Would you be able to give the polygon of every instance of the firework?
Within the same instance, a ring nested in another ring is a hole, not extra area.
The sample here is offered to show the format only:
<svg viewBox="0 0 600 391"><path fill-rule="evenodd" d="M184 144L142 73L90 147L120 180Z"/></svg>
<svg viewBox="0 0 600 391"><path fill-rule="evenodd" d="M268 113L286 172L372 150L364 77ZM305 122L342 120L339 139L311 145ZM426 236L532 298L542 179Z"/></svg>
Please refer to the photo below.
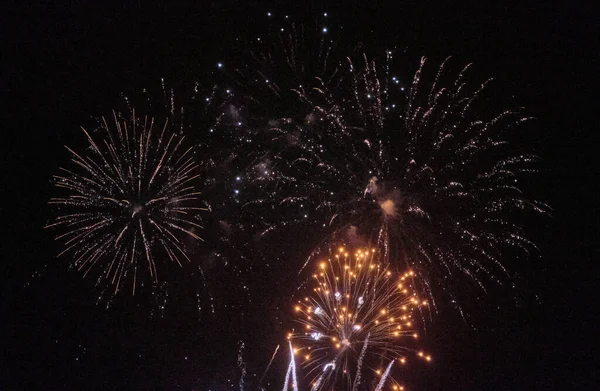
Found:
<svg viewBox="0 0 600 391"><path fill-rule="evenodd" d="M100 271L99 278L112 284L116 294L126 278L130 278L133 293L141 277L147 276L152 281L158 281L157 264L190 262L188 247L199 239L198 232L201 228L199 214L204 208L200 207L200 195L196 183L200 175L193 147L185 147L184 137L170 128L168 120L158 125L152 118L137 118L133 110L131 117L121 118L115 113L112 123L104 119L95 133L83 129L90 147L82 153L66 147L72 156L73 168L62 168L59 175L54 176L55 186L64 191L66 195L50 199L49 203L55 206L59 214L48 226L61 231L55 238L64 242L64 249L60 254L72 253L74 266L86 275L96 268Z"/></svg>
<svg viewBox="0 0 600 391"><path fill-rule="evenodd" d="M544 213L545 205L527 197L518 186L523 177L535 172L533 165L537 159L535 155L516 153L503 138L507 130L525 123L530 119L510 109L487 118L474 108L481 104L489 80L473 90L467 86L468 65L451 82L447 83L447 62L443 62L430 85L422 79L424 59L415 75L403 111L394 102L403 87L392 89L398 79L390 74L389 65L378 68L375 62L364 57L363 67L356 67L349 61L348 70L352 76L349 90L323 88L313 102L316 117L326 124L331 141L350 153L341 158L322 153L319 174L333 179L332 171L343 173L343 181L334 182L343 196L341 200L324 198L333 189L329 186L319 191L323 198L318 207L330 210L330 225L336 233L351 228L359 231L383 250L385 259L399 259L419 274L424 289L434 298L431 282L453 295L445 280L455 272L466 275L485 290L484 282L490 279L501 282L497 272L508 273L501 262L503 250L512 249L527 252L536 247L527 238L521 220L527 211ZM390 63L392 54L388 51L386 64Z"/></svg>
<svg viewBox="0 0 600 391"><path fill-rule="evenodd" d="M294 344L295 352L302 360L313 390L328 389L357 389L362 384L385 383L393 366L405 364L407 354L414 350L414 343L418 336L414 329L413 313L418 308L427 304L413 293L412 283L413 271L400 275L392 272L372 249L360 249L353 253L341 247L335 255L319 264L313 277L315 284L312 294L297 303L295 308L301 328L287 336ZM421 357L428 361L432 358L420 352ZM390 377L390 382L395 383Z"/></svg>
<svg viewBox="0 0 600 391"><path fill-rule="evenodd" d="M370 243L381 250L385 260L393 260L415 271L421 283L420 289L435 303L440 292L460 309L460 294L448 280L457 281L456 275L466 276L476 286L484 290L490 281L500 284L509 274L503 263L506 251L516 255L535 251L535 246L527 237L524 221L529 212L546 214L547 206L531 198L521 186L535 171L536 155L518 152L509 142L507 132L531 120L517 110L494 110L487 107L485 97L490 79L479 85L468 82L470 65L457 72L448 71L448 61L443 62L431 78L423 60L412 79L394 74L393 51L386 51L383 60L377 63L366 56L341 62L331 60L332 54L328 52L330 72L316 68L311 84L290 83L284 80L308 80L305 69L288 65L301 62L298 35L286 30L289 40L275 39L284 55L275 56L271 47L265 51L255 73L277 86L276 90L256 87L260 99L240 94L250 109L256 101L275 109L285 104L286 109L263 118L260 110L254 119L248 113L244 136L253 142L244 147L246 161L239 166L241 180L251 198L241 201L242 209L258 216L254 225L262 237L288 227L317 233L325 239L314 247L308 262L323 249L340 240L363 244ZM279 69L299 72L297 77L278 78L272 63L281 57ZM281 95L282 84L288 86L288 96ZM269 106L269 90L273 104Z"/></svg>

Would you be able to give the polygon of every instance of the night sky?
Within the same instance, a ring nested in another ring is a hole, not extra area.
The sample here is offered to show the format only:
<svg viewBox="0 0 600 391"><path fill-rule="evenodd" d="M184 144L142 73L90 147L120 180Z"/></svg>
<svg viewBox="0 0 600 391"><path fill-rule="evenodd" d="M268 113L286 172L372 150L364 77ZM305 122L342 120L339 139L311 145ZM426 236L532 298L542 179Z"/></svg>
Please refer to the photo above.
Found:
<svg viewBox="0 0 600 391"><path fill-rule="evenodd" d="M525 107L527 113L537 118L531 134L520 140L543 159L533 192L552 207L552 217L531 219L530 234L541 250L539 255L507 264L516 276L517 294L498 288L468 304L471 319L467 324L454 309L445 309L428 324L422 340L435 359L432 365L414 365L405 378L410 390L590 390L600 382L595 356L598 315L597 295L598 255L597 158L598 60L600 30L592 5L567 6L496 3L492 5L437 5L433 2L374 2L369 6L321 6L314 2L287 8L269 1L175 2L146 1L124 6L111 1L92 5L80 0L69 5L8 3L1 6L2 54L2 197L0 212L3 228L0 270L0 390L176 390L226 390L238 385L239 371L236 362L239 341L244 341L248 375L262 374L276 345L283 342L289 309L281 287L295 274L288 263L244 277L251 299L237 297L240 290L234 274L214 268L209 276L218 310L211 316L204 293L200 295L201 309L195 291L186 293L190 282L175 287L168 306L163 311L159 294L112 299L108 309L93 281L70 269L68 258L55 258L60 246L44 226L53 214L47 204L54 191L50 177L69 158L62 145L81 142L80 126L94 115L106 114L120 93L155 84L162 77L180 86L200 78L207 81L235 39L256 33L268 12L291 15L301 22L327 11L350 40L403 45L411 76L422 55L440 61L450 54L464 63L475 62L479 74L496 77L498 95ZM278 362L269 372L270 389L281 389L286 362ZM247 315L239 315L240 305Z"/></svg>

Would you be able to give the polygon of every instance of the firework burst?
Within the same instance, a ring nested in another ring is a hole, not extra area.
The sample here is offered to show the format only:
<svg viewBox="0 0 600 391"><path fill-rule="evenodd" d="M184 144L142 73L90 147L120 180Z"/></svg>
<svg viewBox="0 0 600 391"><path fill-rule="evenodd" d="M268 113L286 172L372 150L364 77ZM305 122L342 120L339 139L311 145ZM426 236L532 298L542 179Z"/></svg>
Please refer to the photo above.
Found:
<svg viewBox="0 0 600 391"><path fill-rule="evenodd" d="M49 201L60 213L48 226L60 231L56 238L64 243L64 249L60 254L72 253L74 266L86 275L96 269L100 270L99 279L109 282L117 293L127 277L131 280L131 288L134 293L140 279L147 276L151 281L158 281L158 266L167 260L180 265L184 262L191 262L188 256L188 246L200 239L197 232L201 229L199 213L205 208L200 207L200 194L195 183L200 175L193 147L186 147L182 134L172 131L167 120L160 125L150 118L137 118L134 110L129 118L120 118L115 112L113 124L104 118L96 134L83 130L90 147L82 153L66 147L72 156L73 168L61 168L61 173L54 176L55 186L67 194Z"/></svg>
<svg viewBox="0 0 600 391"><path fill-rule="evenodd" d="M446 61L439 68L437 74L430 84L422 79L424 59L415 75L403 110L399 110L395 100L402 87L391 89L398 79L389 73L392 52L388 52L384 68L365 58L361 68L348 63L350 86L347 90L323 86L314 98L301 93L303 99L312 103L316 117L331 135L330 140L348 152L343 158L319 152L318 175L331 177L343 175L336 183L345 199L321 201L317 207L330 210L331 219L329 224L337 234L351 227L360 231L382 250L386 259L399 259L419 273L423 287L434 298L431 282L448 291L444 280L456 272L466 275L484 290L486 281L490 279L500 282L497 272L508 274L501 261L504 250L511 249L528 252L536 247L527 237L520 219L529 211L544 213L546 206L527 197L519 186L523 177L534 172L535 155L516 153L504 138L506 131L530 120L517 111L507 110L486 118L481 103L489 80L473 89L466 82L469 66L465 67L451 83L447 82ZM324 196L332 193L329 186L319 192Z"/></svg>
<svg viewBox="0 0 600 391"><path fill-rule="evenodd" d="M414 350L414 341L418 336L414 329L413 313L418 308L427 304L414 293L412 287L413 272L398 275L390 270L373 249L359 249L354 254L341 247L335 255L319 264L313 277L315 286L311 294L299 302L295 307L301 329L287 336L294 343L296 354L300 357L307 372L313 390L328 389L357 389L361 384L395 382L389 375L394 364L401 365L406 362L407 354ZM425 360L430 361L430 356L419 353Z"/></svg>
<svg viewBox="0 0 600 391"><path fill-rule="evenodd" d="M249 210L258 215L259 238L289 226L318 233L325 238L313 251L308 262L323 249L340 240L372 245L381 250L385 260L398 262L414 271L421 282L419 289L427 294L435 306L437 294L442 293L460 309L461 296L448 279L457 280L456 275L464 276L485 292L490 281L500 284L510 275L504 265L505 253L519 254L528 253L537 247L527 238L524 221L529 213L546 213L547 206L530 197L521 186L535 171L536 155L521 153L509 143L508 132L522 126L530 120L518 110L495 110L488 107L485 97L490 80L477 84L469 83L469 65L457 72L450 71L447 60L434 72L427 72L424 59L411 80L393 73L393 51L386 51L384 59L378 63L365 55L358 59L332 60L339 57L326 50L330 72L317 67L311 83L298 81L307 79L305 69L289 66L301 62L298 39L292 29L287 40L277 39L282 56L280 69L300 72L298 77L279 79L272 62L278 60L270 46L256 66L259 70L249 76L249 85L254 86L259 74L266 81L258 100L240 93L248 114L256 101L265 106L270 90L274 109L285 104L280 116L247 116L245 137L252 140L252 147L246 147L245 162L239 165L242 179L254 197L242 203L242 211ZM286 97L281 93L283 85L289 86Z"/></svg>

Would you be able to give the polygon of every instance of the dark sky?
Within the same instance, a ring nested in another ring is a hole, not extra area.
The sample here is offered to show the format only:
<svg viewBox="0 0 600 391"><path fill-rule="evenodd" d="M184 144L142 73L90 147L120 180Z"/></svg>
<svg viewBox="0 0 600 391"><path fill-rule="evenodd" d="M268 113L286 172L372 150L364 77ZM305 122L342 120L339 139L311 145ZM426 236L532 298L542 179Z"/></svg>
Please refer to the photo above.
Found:
<svg viewBox="0 0 600 391"><path fill-rule="evenodd" d="M57 246L43 227L51 214L46 204L53 191L49 178L67 157L62 146L79 136L79 125L103 109L122 91L137 88L161 77L173 80L190 80L213 69L227 42L256 28L256 21L270 10L289 13L303 19L327 10L353 39L399 42L407 47L407 61L416 64L423 54L438 60L450 54L465 62L476 62L480 73L497 77L502 95L510 95L538 119L535 133L527 142L544 159L535 192L553 207L553 218L538 220L532 236L540 246L540 257L514 266L526 286L519 305L499 294L490 294L483 304L473 306L473 328L467 325L453 312L444 313L428 327L427 346L436 358L433 366L417 369L409 376L413 389L476 390L587 390L596 388L600 380L595 360L598 308L596 301L598 267L597 136L599 30L596 10L589 5L569 6L475 2L440 6L430 2L375 1L371 6L318 6L309 2L289 9L268 1L172 2L145 1L125 6L111 1L91 5L80 0L69 5L8 3L1 6L2 88L2 199L0 211L3 228L0 269L0 390L203 389L215 379L236 379L237 340L243 339L248 345L245 355L250 372L261 372L282 335L272 335L273 327L262 325L267 309L242 325L227 311L210 320L173 305L163 313L133 300L122 300L108 309L96 303L98 293L92 282L67 269L67 261L55 258Z"/></svg>

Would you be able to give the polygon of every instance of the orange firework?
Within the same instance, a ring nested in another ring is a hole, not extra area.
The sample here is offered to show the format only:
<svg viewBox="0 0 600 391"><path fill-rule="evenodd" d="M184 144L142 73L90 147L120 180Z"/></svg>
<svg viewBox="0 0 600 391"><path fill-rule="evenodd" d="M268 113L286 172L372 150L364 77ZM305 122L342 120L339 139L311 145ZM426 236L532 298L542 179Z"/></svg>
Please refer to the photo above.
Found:
<svg viewBox="0 0 600 391"><path fill-rule="evenodd" d="M374 249L361 249L351 251L341 247L332 257L319 263L313 278L315 282L312 294L299 301L294 309L299 316L298 321L302 325L300 329L287 335L295 344L295 352L300 356L311 382L311 389L318 390L333 387L337 389L357 389L360 384L369 383L378 384L376 390L388 381L400 387L389 375L394 364L401 365L406 364L406 354L415 350L415 341L418 337L413 318L415 310L428 304L417 297L412 288L413 271L398 275L380 261ZM417 356L427 361L431 360L430 356L420 352Z"/></svg>

